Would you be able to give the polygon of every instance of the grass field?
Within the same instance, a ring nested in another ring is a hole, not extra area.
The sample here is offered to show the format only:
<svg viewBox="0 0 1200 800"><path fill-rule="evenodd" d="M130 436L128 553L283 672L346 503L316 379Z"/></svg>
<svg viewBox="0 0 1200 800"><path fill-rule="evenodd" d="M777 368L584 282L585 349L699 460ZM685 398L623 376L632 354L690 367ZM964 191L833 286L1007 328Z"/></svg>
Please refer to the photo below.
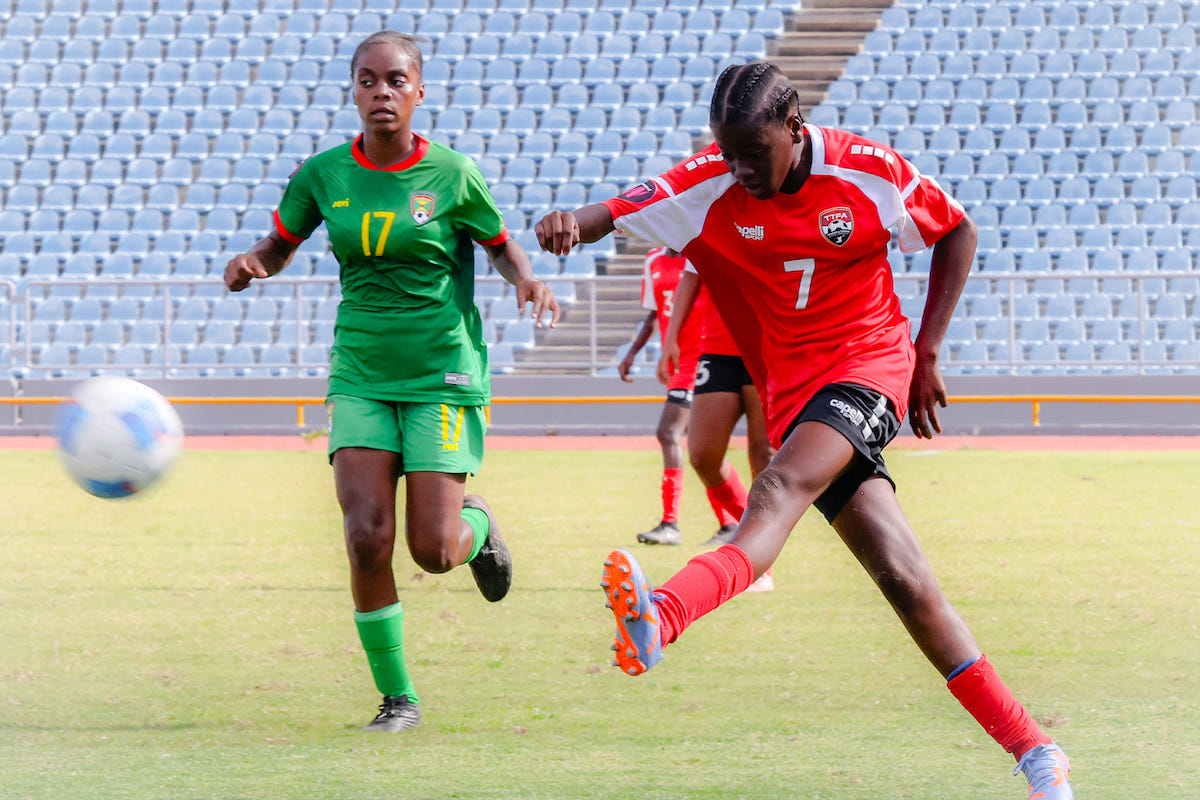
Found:
<svg viewBox="0 0 1200 800"><path fill-rule="evenodd" d="M450 798L822 798L856 800L1026 797L1024 781L1009 774L1013 763L955 703L866 578L818 516L801 521L775 570L777 591L740 597L693 627L653 672L633 680L607 665L611 626L597 583L603 555L656 521L659 459L656 452L492 452L472 487L490 498L516 560L515 589L502 604L485 604L465 569L442 576L421 575L404 555L397 562L409 657L426 716L420 730L393 736L360 733L379 703L353 628L338 511L324 454L313 452L188 452L165 484L129 502L96 501L69 486L51 452L0 451L0 798L17 799ZM1076 793L1084 800L1195 798L1200 781L1200 502L1200 460L1195 453L1004 453L965 449L948 452L892 452L903 503L945 586L1001 674L1072 756ZM690 475L681 519L686 542L699 543L714 529L702 490ZM651 579L663 580L699 548L638 549Z"/></svg>

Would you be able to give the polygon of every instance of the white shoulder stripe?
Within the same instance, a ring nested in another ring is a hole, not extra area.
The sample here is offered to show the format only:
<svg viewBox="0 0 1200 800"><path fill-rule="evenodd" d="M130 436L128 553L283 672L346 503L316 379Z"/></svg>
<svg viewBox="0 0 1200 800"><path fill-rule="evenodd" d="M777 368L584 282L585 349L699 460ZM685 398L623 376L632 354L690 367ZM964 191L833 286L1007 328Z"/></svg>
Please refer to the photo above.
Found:
<svg viewBox="0 0 1200 800"><path fill-rule="evenodd" d="M653 243L669 247L680 252L702 231L710 209L714 202L723 195L734 182L733 176L726 172L685 188L681 193L675 194L660 177L654 182L667 190L668 196L614 220L615 226L624 233L633 235Z"/></svg>
<svg viewBox="0 0 1200 800"><path fill-rule="evenodd" d="M904 253L918 252L927 246L904 204L904 198L910 195L919 184L920 174L902 191L891 181L873 173L827 164L824 141L819 128L807 126L813 146L812 170L814 174L827 175L847 182L857 187L874 205L883 228L896 230L899 246Z"/></svg>

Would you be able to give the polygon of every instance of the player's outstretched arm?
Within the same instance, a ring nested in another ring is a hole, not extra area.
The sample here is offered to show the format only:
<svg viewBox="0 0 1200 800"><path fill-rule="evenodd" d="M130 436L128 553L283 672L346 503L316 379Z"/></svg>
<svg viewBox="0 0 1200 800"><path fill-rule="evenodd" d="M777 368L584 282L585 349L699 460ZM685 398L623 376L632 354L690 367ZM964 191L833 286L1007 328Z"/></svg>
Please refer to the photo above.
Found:
<svg viewBox="0 0 1200 800"><path fill-rule="evenodd" d="M977 228L968 215L959 224L933 246L928 293L918 336L915 342L916 360L910 392L909 417L914 434L920 438L931 438L942 431L936 408L947 406L945 386L938 363L938 355L949 323L970 271L977 241Z"/></svg>
<svg viewBox="0 0 1200 800"><path fill-rule="evenodd" d="M531 316L537 328L543 327L542 318L548 312L552 315L548 325L552 328L556 326L561 314L559 306L550 287L534 277L531 264L527 253L515 240L511 238L500 244L485 246L492 264L499 273L515 287L518 314L523 317L526 303L531 303L533 307Z"/></svg>
<svg viewBox="0 0 1200 800"><path fill-rule="evenodd" d="M224 283L230 291L241 291L249 285L252 279L262 279L278 273L285 268L298 248L298 244L290 243L273 231L254 245L246 252L233 257L227 264L224 274Z"/></svg>
<svg viewBox="0 0 1200 800"><path fill-rule="evenodd" d="M565 211L553 211L544 216L534 227L541 249L556 255L567 255L574 246L580 243L594 242L614 231L615 227L611 213L607 206L597 203L580 208L573 212Z"/></svg>

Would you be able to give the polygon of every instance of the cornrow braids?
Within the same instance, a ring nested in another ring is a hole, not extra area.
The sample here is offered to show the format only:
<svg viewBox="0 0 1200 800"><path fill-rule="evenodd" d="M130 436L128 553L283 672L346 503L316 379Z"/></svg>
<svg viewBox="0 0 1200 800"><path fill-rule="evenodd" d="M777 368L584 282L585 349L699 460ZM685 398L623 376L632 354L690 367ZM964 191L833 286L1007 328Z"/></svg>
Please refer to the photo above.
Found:
<svg viewBox="0 0 1200 800"><path fill-rule="evenodd" d="M391 30L383 30L370 35L357 46L353 54L350 64L350 69L352 80L361 56L371 47L377 44L392 44L397 46L408 54L417 67L419 72L423 72L423 58L417 42L425 39Z"/></svg>
<svg viewBox="0 0 1200 800"><path fill-rule="evenodd" d="M715 84L713 98L710 108L710 124L719 125L734 123L745 123L754 124L786 121L790 113L799 113L799 97L798 93L781 69L771 62L760 61L742 65L731 65L722 72Z"/></svg>

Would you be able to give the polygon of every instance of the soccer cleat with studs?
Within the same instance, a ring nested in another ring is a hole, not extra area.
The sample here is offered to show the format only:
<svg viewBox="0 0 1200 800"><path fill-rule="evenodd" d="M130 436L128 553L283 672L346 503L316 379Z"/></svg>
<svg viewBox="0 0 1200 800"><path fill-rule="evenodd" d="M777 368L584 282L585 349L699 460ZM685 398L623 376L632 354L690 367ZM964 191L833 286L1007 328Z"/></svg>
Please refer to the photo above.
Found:
<svg viewBox="0 0 1200 800"><path fill-rule="evenodd" d="M738 526L734 522L720 527L711 538L702 543L702 546L717 547L727 544L733 540L736 535Z"/></svg>
<svg viewBox="0 0 1200 800"><path fill-rule="evenodd" d="M605 561L601 585L606 597L606 605L612 612L617 625L617 633L612 648L616 656L613 664L629 675L640 675L653 666L663 657L658 612L653 597L653 590L633 555L627 551L619 549L611 552Z"/></svg>
<svg viewBox="0 0 1200 800"><path fill-rule="evenodd" d="M486 600L490 602L497 602L505 597L511 587L512 569L511 556L502 537L490 507L485 499L477 495L466 495L463 502L464 508L474 508L484 512L488 520L488 533L485 543L476 556L469 562L477 587Z"/></svg>
<svg viewBox="0 0 1200 800"><path fill-rule="evenodd" d="M676 523L661 521L655 528L647 532L639 533L636 538L639 543L655 545L681 545L681 535Z"/></svg>
<svg viewBox="0 0 1200 800"><path fill-rule="evenodd" d="M1029 784L1029 800L1073 800L1074 796L1069 783L1070 766L1068 758L1057 744L1051 743L1036 746L1024 754L1012 773L1024 772Z"/></svg>
<svg viewBox="0 0 1200 800"><path fill-rule="evenodd" d="M385 695L374 720L363 728L364 731L375 732L397 732L418 727L421 723L421 712L418 704L410 702L407 696L389 696Z"/></svg>

